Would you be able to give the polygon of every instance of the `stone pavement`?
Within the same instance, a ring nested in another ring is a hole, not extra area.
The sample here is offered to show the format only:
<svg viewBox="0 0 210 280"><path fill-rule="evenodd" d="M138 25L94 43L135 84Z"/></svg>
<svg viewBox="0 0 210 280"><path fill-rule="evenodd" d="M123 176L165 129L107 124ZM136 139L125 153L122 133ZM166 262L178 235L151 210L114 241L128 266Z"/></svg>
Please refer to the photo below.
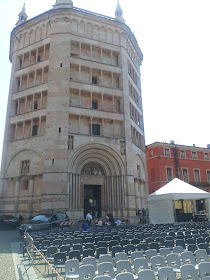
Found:
<svg viewBox="0 0 210 280"><path fill-rule="evenodd" d="M36 274L34 270L31 266L28 265L28 262L23 259L22 254L20 254L20 243L21 239L18 230L5 230L1 229L0 232L0 279L3 280L33 280L42 279L42 277L37 278Z"/></svg>
<svg viewBox="0 0 210 280"><path fill-rule="evenodd" d="M20 239L19 232L16 230L5 230L1 229L0 232L0 279L9 280L16 280L16 276L14 267L12 254L11 247L11 242L17 241L17 243Z"/></svg>

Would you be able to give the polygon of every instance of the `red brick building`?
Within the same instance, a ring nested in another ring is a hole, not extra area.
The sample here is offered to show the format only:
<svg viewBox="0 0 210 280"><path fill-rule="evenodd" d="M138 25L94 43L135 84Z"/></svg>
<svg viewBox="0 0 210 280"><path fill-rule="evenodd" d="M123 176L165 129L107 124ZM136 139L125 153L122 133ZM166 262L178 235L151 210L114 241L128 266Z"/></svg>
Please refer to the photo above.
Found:
<svg viewBox="0 0 210 280"><path fill-rule="evenodd" d="M164 143L156 142L147 146L146 150L147 160L148 175L149 187L149 192L151 193L157 190L176 177L180 179L204 190L210 192L210 145L207 146L207 148L201 148L194 146L196 145L190 146L178 145L174 144L174 140L169 143Z"/></svg>

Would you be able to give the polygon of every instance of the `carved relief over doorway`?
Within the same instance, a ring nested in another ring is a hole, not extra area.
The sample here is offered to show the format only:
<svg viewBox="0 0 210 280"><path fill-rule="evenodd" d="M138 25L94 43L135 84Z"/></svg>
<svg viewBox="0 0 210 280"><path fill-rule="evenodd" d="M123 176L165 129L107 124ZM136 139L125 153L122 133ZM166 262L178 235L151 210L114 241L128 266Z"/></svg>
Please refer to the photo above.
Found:
<svg viewBox="0 0 210 280"><path fill-rule="evenodd" d="M100 165L96 164L88 164L84 166L82 170L81 175L96 176L103 176L105 175L104 171Z"/></svg>
<svg viewBox="0 0 210 280"><path fill-rule="evenodd" d="M94 163L90 163L86 165L85 165L82 170L81 175L81 180L82 182L86 182L96 184L96 183L101 184L105 181L105 176L104 178L105 173L103 169L100 165Z"/></svg>

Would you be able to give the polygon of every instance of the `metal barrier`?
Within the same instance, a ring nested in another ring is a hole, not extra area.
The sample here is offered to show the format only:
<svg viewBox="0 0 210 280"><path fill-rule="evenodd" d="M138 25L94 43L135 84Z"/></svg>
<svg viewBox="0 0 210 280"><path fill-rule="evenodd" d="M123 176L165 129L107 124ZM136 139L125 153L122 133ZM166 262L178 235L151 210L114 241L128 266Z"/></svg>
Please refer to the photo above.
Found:
<svg viewBox="0 0 210 280"><path fill-rule="evenodd" d="M28 256L29 266L26 271L25 271L23 275L27 272L30 268L31 267L35 268L40 274L42 274L36 266L35 263L35 259L36 253L38 253L41 259L45 260L44 261L48 266L51 270L55 272L57 276L60 280L64 280L64 279L56 270L53 266L45 257L37 247L35 246L33 238L26 232L25 231L24 238L24 243L26 250Z"/></svg>

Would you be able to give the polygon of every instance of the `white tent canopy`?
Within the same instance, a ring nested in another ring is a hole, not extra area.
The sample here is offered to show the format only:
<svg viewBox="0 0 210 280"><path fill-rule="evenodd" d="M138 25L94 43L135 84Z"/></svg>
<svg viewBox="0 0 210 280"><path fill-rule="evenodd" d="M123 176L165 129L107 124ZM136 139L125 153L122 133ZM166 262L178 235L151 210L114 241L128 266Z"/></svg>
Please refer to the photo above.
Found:
<svg viewBox="0 0 210 280"><path fill-rule="evenodd" d="M175 221L173 205L173 200L188 199L186 200L210 199L210 193L204 191L195 187L176 178L155 192L148 196L148 202L150 221L152 224L167 223L172 223Z"/></svg>

